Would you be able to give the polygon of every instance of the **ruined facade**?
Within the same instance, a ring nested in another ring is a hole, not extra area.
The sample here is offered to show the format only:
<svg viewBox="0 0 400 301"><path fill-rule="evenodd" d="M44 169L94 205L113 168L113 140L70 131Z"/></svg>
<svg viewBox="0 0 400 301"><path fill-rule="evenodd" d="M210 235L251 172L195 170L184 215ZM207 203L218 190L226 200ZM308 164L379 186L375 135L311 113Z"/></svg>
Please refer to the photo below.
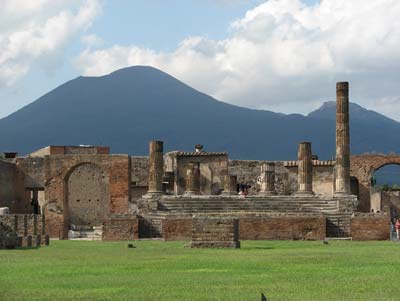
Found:
<svg viewBox="0 0 400 301"><path fill-rule="evenodd" d="M229 160L227 152L205 152L200 144L192 151L175 151L164 154L162 141L151 141L149 145L149 157L139 157L111 154L108 147L92 146L50 146L23 157L7 158L0 160L0 207L9 207L12 214L35 213L44 215L46 231L52 238L68 239L72 233L102 228L102 238L106 240L133 239L148 237L162 237L168 240L193 238L193 215L225 217L232 220L238 225L236 241L240 239L322 239L328 236L353 236L365 239L365 235L356 228L361 218L372 227L378 224L374 238L385 239L389 232L389 217L383 213L371 215L366 213L370 210L369 180L374 170L388 163L400 163L396 156L377 159L366 156L354 156L350 158L349 143L348 83L337 83L337 94L336 160L321 161L313 157L310 142L300 143L298 161L265 161ZM356 215L358 211L365 213L361 217Z"/></svg>

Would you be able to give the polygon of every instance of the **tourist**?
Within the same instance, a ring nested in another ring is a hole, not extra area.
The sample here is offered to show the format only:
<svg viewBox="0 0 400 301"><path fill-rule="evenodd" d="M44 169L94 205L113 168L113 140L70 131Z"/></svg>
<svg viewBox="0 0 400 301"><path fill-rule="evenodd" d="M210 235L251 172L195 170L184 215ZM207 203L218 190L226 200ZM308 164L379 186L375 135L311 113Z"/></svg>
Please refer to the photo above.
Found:
<svg viewBox="0 0 400 301"><path fill-rule="evenodd" d="M397 235L397 239L400 240L400 218L398 218L395 225Z"/></svg>

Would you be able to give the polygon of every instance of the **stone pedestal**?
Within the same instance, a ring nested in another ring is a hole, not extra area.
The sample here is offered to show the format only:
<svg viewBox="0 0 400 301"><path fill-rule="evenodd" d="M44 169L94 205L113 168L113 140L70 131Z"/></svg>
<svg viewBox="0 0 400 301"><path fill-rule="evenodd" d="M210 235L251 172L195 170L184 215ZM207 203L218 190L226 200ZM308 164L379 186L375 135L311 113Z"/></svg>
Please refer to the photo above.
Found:
<svg viewBox="0 0 400 301"><path fill-rule="evenodd" d="M189 166L188 167L186 175L186 189L184 194L187 195L199 195L200 193L200 168L198 163L191 163L187 165Z"/></svg>
<svg viewBox="0 0 400 301"><path fill-rule="evenodd" d="M275 186L275 163L271 162L270 162L263 164L261 167L261 187L259 195L265 196L272 195L276 195Z"/></svg>
<svg viewBox="0 0 400 301"><path fill-rule="evenodd" d="M299 144L298 155L298 189L297 194L302 195L313 195L312 182L312 157L311 142L303 142Z"/></svg>
<svg viewBox="0 0 400 301"><path fill-rule="evenodd" d="M350 140L349 117L349 82L338 82L336 89L337 98L336 107L336 162L335 195L342 194L348 195L351 193L350 188Z"/></svg>
<svg viewBox="0 0 400 301"><path fill-rule="evenodd" d="M224 190L222 194L225 195L236 195L238 194L237 187L237 176L230 175L226 175L224 181Z"/></svg>
<svg viewBox="0 0 400 301"><path fill-rule="evenodd" d="M161 195L163 192L163 141L151 141L149 145L149 172L148 187L148 191L147 195Z"/></svg>

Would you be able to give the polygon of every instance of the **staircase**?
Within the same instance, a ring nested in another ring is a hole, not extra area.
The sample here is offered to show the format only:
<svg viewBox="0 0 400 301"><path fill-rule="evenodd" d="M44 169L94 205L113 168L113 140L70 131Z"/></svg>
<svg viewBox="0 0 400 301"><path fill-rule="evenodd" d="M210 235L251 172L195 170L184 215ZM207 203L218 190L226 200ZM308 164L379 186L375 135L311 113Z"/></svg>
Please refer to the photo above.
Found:
<svg viewBox="0 0 400 301"><path fill-rule="evenodd" d="M342 213L326 213L326 236L329 238L346 238L351 237L351 216L350 214Z"/></svg>
<svg viewBox="0 0 400 301"><path fill-rule="evenodd" d="M209 213L224 213L228 212L235 213L251 212L260 213L333 213L337 212L337 202L333 200L328 200L316 197L303 198L273 197L264 198L256 197L238 197L221 197L217 198L213 197L169 197L161 199L159 203L159 210L171 213L182 214Z"/></svg>

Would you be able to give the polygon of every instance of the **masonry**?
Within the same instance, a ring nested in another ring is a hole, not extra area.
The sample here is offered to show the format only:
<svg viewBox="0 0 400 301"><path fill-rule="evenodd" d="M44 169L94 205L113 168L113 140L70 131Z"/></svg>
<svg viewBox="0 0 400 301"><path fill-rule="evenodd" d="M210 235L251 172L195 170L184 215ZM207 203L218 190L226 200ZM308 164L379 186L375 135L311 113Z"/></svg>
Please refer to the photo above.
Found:
<svg viewBox="0 0 400 301"><path fill-rule="evenodd" d="M164 153L164 141L149 141L149 156L136 157L125 154L112 154L107 146L48 146L24 156L8 156L0 159L0 207L8 207L11 214L35 214L44 217L45 231L51 238L72 239L71 232L102 230L102 240L128 240L142 238L162 238L166 240L193 239L193 216L229 218L237 221L238 239L322 239L328 236L352 236L356 239L387 239L387 220L390 213L381 209L373 217L366 215L362 221L358 214L370 212L370 178L374 170L390 162L400 163L400 155L373 157L366 155L350 156L349 149L350 140L348 102L349 83L338 83L336 87L337 105L336 158L332 160L322 160L312 153L312 141L292 145L299 150L298 160L275 161L261 160L230 160L227 151L212 152L198 143L193 150L178 150ZM365 231L360 229L363 221L367 225Z"/></svg>

